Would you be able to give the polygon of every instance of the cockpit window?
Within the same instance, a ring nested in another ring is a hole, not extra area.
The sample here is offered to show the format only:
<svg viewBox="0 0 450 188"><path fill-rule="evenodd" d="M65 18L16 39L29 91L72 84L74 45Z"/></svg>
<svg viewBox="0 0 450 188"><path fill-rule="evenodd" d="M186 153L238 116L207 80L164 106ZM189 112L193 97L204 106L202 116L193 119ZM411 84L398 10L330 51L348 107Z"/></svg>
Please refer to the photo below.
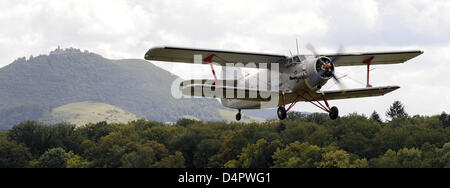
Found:
<svg viewBox="0 0 450 188"><path fill-rule="evenodd" d="M293 61L296 62L301 62L300 58L298 57L300 56L295 56L294 58L293 56Z"/></svg>

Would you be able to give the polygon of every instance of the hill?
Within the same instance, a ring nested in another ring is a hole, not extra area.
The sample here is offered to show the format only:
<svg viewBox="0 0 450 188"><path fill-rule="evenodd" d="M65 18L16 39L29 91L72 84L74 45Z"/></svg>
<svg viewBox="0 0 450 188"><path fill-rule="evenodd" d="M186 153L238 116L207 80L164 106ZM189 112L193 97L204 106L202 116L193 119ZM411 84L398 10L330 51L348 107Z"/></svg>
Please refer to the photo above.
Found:
<svg viewBox="0 0 450 188"><path fill-rule="evenodd" d="M170 89L172 82L178 77L144 60L135 59L113 60L107 59L97 54L71 48L65 50L57 49L48 55L41 55L37 57L21 58L0 69L0 129L6 129L24 120L36 120L51 112L52 109L68 104L86 101L102 103L118 107L139 117L154 121L173 122L186 115L195 117L205 121L219 121L223 119L218 112L222 107L217 100L207 99L185 99L179 100L172 97Z"/></svg>
<svg viewBox="0 0 450 188"><path fill-rule="evenodd" d="M127 123L131 121L139 119L137 116L120 108L110 105L102 103L88 101L86 102L73 103L65 105L52 109L50 113L45 114L44 116L39 119L42 122L50 124L55 124L61 122L66 122L74 124L78 126L82 126L88 123L105 121L108 123Z"/></svg>

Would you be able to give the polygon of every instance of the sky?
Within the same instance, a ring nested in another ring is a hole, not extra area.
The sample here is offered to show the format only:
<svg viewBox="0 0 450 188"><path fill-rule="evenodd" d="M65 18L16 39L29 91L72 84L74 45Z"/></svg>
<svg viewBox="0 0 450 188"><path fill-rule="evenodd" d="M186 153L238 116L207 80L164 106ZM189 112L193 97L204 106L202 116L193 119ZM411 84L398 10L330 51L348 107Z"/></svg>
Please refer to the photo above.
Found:
<svg viewBox="0 0 450 188"><path fill-rule="evenodd" d="M338 106L342 115L355 112L370 115L375 109L383 118L388 108L396 99L405 104L406 110L409 114L434 115L445 111L450 112L449 66L450 62L450 0L323 0L319 1L285 0L272 1L256 0L241 1L237 0L64 0L0 0L0 67L6 66L19 57L35 56L48 53L59 46L66 48L72 47L90 51L111 59L142 58L147 50L156 46L172 46L253 52L288 55L290 50L296 52L295 39L299 40L300 53L311 54L304 46L311 42L320 53L334 53L340 45L345 46L345 52L360 52L414 50L423 50L424 54L404 64L375 67L371 74L371 82L373 86L400 85L401 89L382 97L345 100L329 102L334 106ZM211 77L208 67L195 68L182 64L151 62L185 78L192 74L197 77ZM365 67L354 67L350 68L337 68L336 72L342 75L348 75L343 81L347 88L364 87L365 77ZM299 103L294 109L298 111L319 112L314 106L306 103ZM336 87L331 80L324 88L333 89Z"/></svg>

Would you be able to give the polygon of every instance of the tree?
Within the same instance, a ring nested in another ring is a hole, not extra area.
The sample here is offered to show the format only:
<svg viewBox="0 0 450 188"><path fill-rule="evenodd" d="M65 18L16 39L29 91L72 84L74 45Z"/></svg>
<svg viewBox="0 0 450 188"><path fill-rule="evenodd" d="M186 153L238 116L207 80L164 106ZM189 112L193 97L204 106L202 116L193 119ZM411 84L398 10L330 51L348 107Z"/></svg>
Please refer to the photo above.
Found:
<svg viewBox="0 0 450 188"><path fill-rule="evenodd" d="M277 149L281 146L281 142L277 140L273 141L274 142L269 142L264 139L261 139L256 142L256 144L250 144L246 147L242 149L242 153L239 156L239 161L242 167L245 168L267 168L271 166L272 166L273 162L272 156Z"/></svg>
<svg viewBox="0 0 450 188"><path fill-rule="evenodd" d="M383 168L418 168L423 167L422 154L422 152L418 149L414 148L408 149L409 148L404 148L402 149L401 149L397 152L394 151L389 149L384 155L374 161L374 167Z"/></svg>
<svg viewBox="0 0 450 188"><path fill-rule="evenodd" d="M96 148L98 154L95 158L95 165L99 167L108 168L118 168L122 166L122 162L121 161L122 157L125 153L127 148L130 150L127 146L132 145L132 144L125 136L118 132L113 132L106 136L100 138L98 145Z"/></svg>
<svg viewBox="0 0 450 188"><path fill-rule="evenodd" d="M367 168L368 164L367 159L363 158L364 159L360 159L352 160L352 159L351 155L347 152L343 150L332 150L327 152L322 155L322 161L315 163L316 167L321 168Z"/></svg>
<svg viewBox="0 0 450 188"><path fill-rule="evenodd" d="M397 152L398 160L398 162L400 166L400 168L418 168L422 167L422 153L419 149L415 148L407 149L409 148L404 148Z"/></svg>
<svg viewBox="0 0 450 188"><path fill-rule="evenodd" d="M439 118L440 121L445 127L450 126L450 117L446 112L442 112L442 113Z"/></svg>
<svg viewBox="0 0 450 188"><path fill-rule="evenodd" d="M290 144L283 149L277 149L273 156L274 162L274 166L272 167L279 168L315 168L314 163L321 161L323 152L324 153L323 149L319 147L314 145L310 145L309 143L301 143L297 141Z"/></svg>
<svg viewBox="0 0 450 188"><path fill-rule="evenodd" d="M190 119L186 118L183 118L179 119L176 123L176 124L181 126L186 127L189 125L199 122L198 120Z"/></svg>
<svg viewBox="0 0 450 188"><path fill-rule="evenodd" d="M440 160L442 164L443 164L445 168L450 168L450 142L445 144L444 145L441 151L441 153L442 155Z"/></svg>
<svg viewBox="0 0 450 188"><path fill-rule="evenodd" d="M442 112L439 118L440 122L441 121L444 125L447 120L448 114L446 112Z"/></svg>
<svg viewBox="0 0 450 188"><path fill-rule="evenodd" d="M60 147L64 149L70 150L74 150L81 144L82 138L76 134L75 128L76 129L75 125L65 123L61 123L54 125L50 126L34 121L26 121L13 127L8 133L8 138L18 143L22 143L29 148L31 153L37 156L41 155L49 149L52 148L56 148Z"/></svg>
<svg viewBox="0 0 450 188"><path fill-rule="evenodd" d="M371 116L370 119L376 121L380 123L382 123L382 121L379 115L376 111L374 111Z"/></svg>
<svg viewBox="0 0 450 188"><path fill-rule="evenodd" d="M154 164L152 167L155 168L185 168L185 160L182 153L178 151L174 154L176 155L171 155L167 157L162 159Z"/></svg>
<svg viewBox="0 0 450 188"><path fill-rule="evenodd" d="M13 127L8 133L8 137L9 139L18 143L22 143L29 148L32 154L39 156L43 153L48 149L46 138L48 138L48 135L46 135L46 131L43 129L47 129L42 124L35 121L25 121Z"/></svg>
<svg viewBox="0 0 450 188"><path fill-rule="evenodd" d="M154 141L148 141L148 142L142 145L138 145L134 146L127 145L127 148L133 148L134 151L124 154L121 159L122 165L122 167L127 168L151 168L153 164L164 158L168 155L168 151L165 146Z"/></svg>
<svg viewBox="0 0 450 188"><path fill-rule="evenodd" d="M66 166L66 162L69 158L70 157L69 154L64 151L64 149L60 148L52 148L54 149L50 149L46 152L38 159L36 168L65 168Z"/></svg>
<svg viewBox="0 0 450 188"><path fill-rule="evenodd" d="M300 112L290 111L292 112L288 112L287 114L287 118L286 119L291 121L304 120L307 115L304 114Z"/></svg>
<svg viewBox="0 0 450 188"><path fill-rule="evenodd" d="M91 123L78 129L77 131L84 136L91 140L95 141L99 141L100 138L108 135L112 132L117 131L117 129L113 126L104 121L93 124Z"/></svg>
<svg viewBox="0 0 450 188"><path fill-rule="evenodd" d="M66 168L88 168L92 165L91 162L90 162L75 154L72 151L68 153L69 157L66 162Z"/></svg>
<svg viewBox="0 0 450 188"><path fill-rule="evenodd" d="M205 139L200 142L197 146L197 148L194 154L194 166L197 168L204 168L208 167L209 158L216 154L220 149L221 145L220 141L217 139Z"/></svg>
<svg viewBox="0 0 450 188"><path fill-rule="evenodd" d="M22 144L18 144L18 143L7 140L7 139L0 135L0 168L23 168L27 166L29 162L32 158L32 154L28 151L30 150Z"/></svg>
<svg viewBox="0 0 450 188"><path fill-rule="evenodd" d="M404 105L399 101L395 101L393 104L386 113L387 116L393 119L398 118L404 117L408 117L408 115L405 110L404 107Z"/></svg>

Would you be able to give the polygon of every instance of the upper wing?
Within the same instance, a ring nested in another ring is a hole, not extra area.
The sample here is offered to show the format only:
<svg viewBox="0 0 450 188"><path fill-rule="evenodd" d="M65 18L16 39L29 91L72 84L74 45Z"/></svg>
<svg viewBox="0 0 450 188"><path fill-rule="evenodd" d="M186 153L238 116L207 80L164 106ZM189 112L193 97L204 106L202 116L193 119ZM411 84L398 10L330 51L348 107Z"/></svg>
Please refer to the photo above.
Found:
<svg viewBox="0 0 450 188"><path fill-rule="evenodd" d="M159 47L150 49L146 54L144 58L147 60L166 61L171 62L194 63L194 55L202 55L202 63L206 64L210 62L205 62L205 59L211 56L212 57L211 61L217 63L220 65L224 65L227 63L243 63L244 65L250 63L282 63L286 61L287 57L282 55L263 54L253 53L240 52L224 51L213 50L193 49L184 48L166 47Z"/></svg>
<svg viewBox="0 0 450 188"><path fill-rule="evenodd" d="M403 63L420 55L424 53L423 51L403 51L401 52L388 52L368 53L364 53L344 54L340 54L338 60L334 63L336 67L337 66L355 66L364 65L365 61L373 57L373 59L370 64L394 64ZM332 58L334 58L338 55L323 55Z"/></svg>

